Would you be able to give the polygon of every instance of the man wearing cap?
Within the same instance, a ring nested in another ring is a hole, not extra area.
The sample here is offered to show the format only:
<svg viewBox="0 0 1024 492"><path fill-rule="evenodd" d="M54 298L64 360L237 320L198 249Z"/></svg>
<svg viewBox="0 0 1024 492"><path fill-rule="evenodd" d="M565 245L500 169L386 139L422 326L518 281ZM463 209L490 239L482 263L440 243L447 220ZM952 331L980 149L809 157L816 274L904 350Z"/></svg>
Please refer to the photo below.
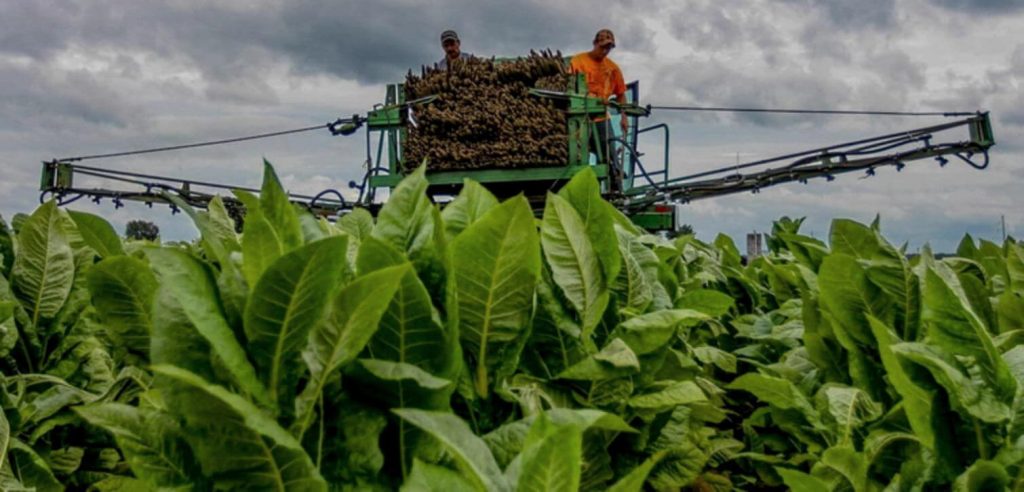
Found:
<svg viewBox="0 0 1024 492"><path fill-rule="evenodd" d="M617 64L607 56L615 46L615 38L613 32L608 29L601 29L596 34L593 40L593 48L589 51L580 53L572 57L570 64L571 73L584 73L590 95L608 101L613 95L619 104L626 103L625 95L626 87L622 73ZM603 143L603 149L607 158L611 148L607 141L611 135L611 130L608 126L608 113L594 120L597 124L599 140ZM628 131L629 119L622 113L620 124L624 135ZM621 173L617 168L614 172Z"/></svg>
<svg viewBox="0 0 1024 492"><path fill-rule="evenodd" d="M451 63L461 60L466 60L474 56L470 54L461 52L461 46L459 38L456 32L452 30L446 30L441 35L441 44L446 56L438 62L438 67L442 69L447 69Z"/></svg>

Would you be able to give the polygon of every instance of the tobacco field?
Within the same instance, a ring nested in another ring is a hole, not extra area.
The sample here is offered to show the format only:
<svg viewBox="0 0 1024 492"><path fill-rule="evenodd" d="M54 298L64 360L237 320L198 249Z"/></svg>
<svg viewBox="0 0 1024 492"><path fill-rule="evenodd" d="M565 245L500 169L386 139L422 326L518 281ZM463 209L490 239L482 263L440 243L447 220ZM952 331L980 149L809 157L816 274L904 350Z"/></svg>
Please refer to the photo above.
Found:
<svg viewBox="0 0 1024 492"><path fill-rule="evenodd" d="M98 216L58 208L51 202L0 226L0 491L290 490L519 491L765 490L828 491L1024 490L1024 245L1010 238L1002 245L965 237L954 257L937 258L926 249L911 257L879 234L879 225L836 219L826 242L800 234L800 219L775 222L766 255L746 263L728 236L706 243L690 235L667 239L640 231L601 197L594 173L582 172L556 194L550 194L539 219L522 196L501 202L473 181L443 211L427 198L423 167L409 175L375 218L359 209L332 224L290 204L269 163L260 196L237 191L248 212L240 235L219 198L205 212L186 209L202 237L191 244L123 240Z"/></svg>

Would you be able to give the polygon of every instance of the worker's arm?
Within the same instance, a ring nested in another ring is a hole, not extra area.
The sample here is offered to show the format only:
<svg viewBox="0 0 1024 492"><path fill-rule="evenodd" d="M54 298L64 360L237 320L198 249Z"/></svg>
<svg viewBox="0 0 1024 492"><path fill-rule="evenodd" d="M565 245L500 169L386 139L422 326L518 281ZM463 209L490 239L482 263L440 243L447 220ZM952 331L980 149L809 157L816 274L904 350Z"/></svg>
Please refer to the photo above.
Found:
<svg viewBox="0 0 1024 492"><path fill-rule="evenodd" d="M621 70L620 71L616 65L616 69L613 75L613 84L616 101L619 105L620 119L620 123L624 139L629 127L629 119L625 110L625 105L627 104L626 93L626 85Z"/></svg>

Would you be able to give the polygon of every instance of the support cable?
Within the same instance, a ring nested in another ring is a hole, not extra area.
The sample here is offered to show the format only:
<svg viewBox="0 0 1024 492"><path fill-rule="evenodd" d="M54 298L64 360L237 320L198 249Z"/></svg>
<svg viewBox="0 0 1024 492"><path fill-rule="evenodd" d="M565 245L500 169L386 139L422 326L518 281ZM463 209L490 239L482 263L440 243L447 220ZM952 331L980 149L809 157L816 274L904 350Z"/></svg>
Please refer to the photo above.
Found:
<svg viewBox="0 0 1024 492"><path fill-rule="evenodd" d="M773 113L796 114L824 114L847 115L904 116L933 116L954 117L971 116L977 114L976 112L909 112L887 111L853 110L835 110L801 109L751 108L721 107L679 106L647 105L648 110L696 111L719 112Z"/></svg>
<svg viewBox="0 0 1024 492"><path fill-rule="evenodd" d="M102 154L89 155L57 159L61 162L73 162L96 159L127 156L186 149L231 143L246 141L305 132L324 129L331 129L335 123L328 123L314 126L268 133L211 141L199 142L173 146L118 152Z"/></svg>

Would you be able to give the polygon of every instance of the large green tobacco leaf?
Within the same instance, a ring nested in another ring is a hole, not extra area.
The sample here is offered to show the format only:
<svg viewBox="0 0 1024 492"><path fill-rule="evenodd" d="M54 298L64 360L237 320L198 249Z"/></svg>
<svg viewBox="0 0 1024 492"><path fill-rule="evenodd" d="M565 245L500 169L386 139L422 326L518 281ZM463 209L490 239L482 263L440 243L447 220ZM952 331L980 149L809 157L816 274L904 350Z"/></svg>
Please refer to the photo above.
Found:
<svg viewBox="0 0 1024 492"><path fill-rule="evenodd" d="M606 492L642 492L644 489L644 484L653 468L665 457L667 453L663 451L654 454L608 488Z"/></svg>
<svg viewBox="0 0 1024 492"><path fill-rule="evenodd" d="M774 235L784 249L792 253L799 263L813 271L818 271L820 265L823 260L829 253L828 247L818 239L794 233L780 232Z"/></svg>
<svg viewBox="0 0 1024 492"><path fill-rule="evenodd" d="M188 401L172 401L170 407L184 415L190 441L204 472L220 489L239 487L256 490L291 491L322 491L328 489L310 458L296 439L261 410L247 400L221 386L212 384L191 372L172 366L155 366L152 370L191 388L181 395Z"/></svg>
<svg viewBox="0 0 1024 492"><path fill-rule="evenodd" d="M350 212L342 216L337 222L337 228L349 235L352 238L360 242L371 236L374 226L374 220L372 214L364 208L355 208Z"/></svg>
<svg viewBox="0 0 1024 492"><path fill-rule="evenodd" d="M691 381L679 381L655 392L638 395L629 399L629 406L633 408L652 410L664 410L687 404L707 401L707 397L697 384Z"/></svg>
<svg viewBox="0 0 1024 492"><path fill-rule="evenodd" d="M306 346L309 334L323 320L330 302L340 283L347 246L347 236L334 236L304 246L284 255L274 262L260 278L250 296L244 317L244 327L248 345L248 352L255 362L258 373L276 406L289 414L297 380L302 373L300 360L302 351Z"/></svg>
<svg viewBox="0 0 1024 492"><path fill-rule="evenodd" d="M433 373L444 373L453 359L451 335L445 330L437 313L432 304L430 295L415 271L408 271L402 278L398 289L380 321L380 326L368 345L368 352L373 358L413 364ZM381 269L408 263L405 255L386 242L368 236L360 246L357 261L357 268L361 276Z"/></svg>
<svg viewBox="0 0 1024 492"><path fill-rule="evenodd" d="M951 355L943 352L934 347L920 343L909 342L892 345L891 349L898 357L909 362L920 365L929 371L936 382L946 390L955 409L984 422L991 423L1002 423L1011 419L1009 404L1013 397L1012 393L1005 401L997 392L998 390L979 378L971 377L966 369Z"/></svg>
<svg viewBox="0 0 1024 492"><path fill-rule="evenodd" d="M621 265L620 252L615 237L614 220L608 211L607 203L602 198L600 186L593 168L588 167L577 173L557 194L566 200L578 213L604 272L604 278L610 281L618 276Z"/></svg>
<svg viewBox="0 0 1024 492"><path fill-rule="evenodd" d="M146 263L136 258L127 256L115 256L106 259L93 266L87 274L89 289L92 294L92 302L107 328L107 333L115 344L137 354L149 354L149 338L153 328L151 309L157 285L156 278Z"/></svg>
<svg viewBox="0 0 1024 492"><path fill-rule="evenodd" d="M996 300L995 310L998 322L999 333L1008 333L1020 330L1024 330L1024 288L1020 293L1007 288Z"/></svg>
<svg viewBox="0 0 1024 492"><path fill-rule="evenodd" d="M1018 384L1016 393L1014 397L1011 409L1012 411L1010 424L1008 428L1009 436L1011 442L1015 442L1022 436L1024 436L1024 346L1018 345L1003 354L1003 357Z"/></svg>
<svg viewBox="0 0 1024 492"><path fill-rule="evenodd" d="M85 243L103 258L125 254L121 240L111 225L101 217L87 213L69 210L68 214L74 222Z"/></svg>
<svg viewBox="0 0 1024 492"><path fill-rule="evenodd" d="M901 342L898 336L887 326L876 318L869 316L868 320L878 343L878 350L885 368L889 383L902 399L902 404L911 428L924 446L935 453L940 463L952 466L955 454L952 448L950 430L943 420L943 416L939 415L941 407L937 402L936 391L917 382L928 376L912 372L914 367L905 368L891 347Z"/></svg>
<svg viewBox="0 0 1024 492"><path fill-rule="evenodd" d="M820 415L809 400L791 381L784 379L757 373L747 373L734 380L726 388L746 391L755 395L757 399L774 407L785 410L797 410L816 430L824 429Z"/></svg>
<svg viewBox="0 0 1024 492"><path fill-rule="evenodd" d="M416 459L413 464L411 473L401 487L400 492L472 492L476 489L459 473L448 468L426 463Z"/></svg>
<svg viewBox="0 0 1024 492"><path fill-rule="evenodd" d="M871 315L885 322L891 322L895 309L890 298L868 280L863 268L853 257L841 254L832 254L823 260L818 277L821 302L824 308L831 312L840 329L859 345L873 346L874 341L865 316Z"/></svg>
<svg viewBox="0 0 1024 492"><path fill-rule="evenodd" d="M207 214L209 218L209 232L217 237L229 253L237 251L241 249L235 227L235 223L224 203L224 199L218 195L209 202Z"/></svg>
<svg viewBox="0 0 1024 492"><path fill-rule="evenodd" d="M652 312L628 319L617 326L610 336L621 338L638 356L653 352L669 343L674 337L679 329L692 327L709 318L701 312L688 309L672 309Z"/></svg>
<svg viewBox="0 0 1024 492"><path fill-rule="evenodd" d="M214 224L210 214L197 211L180 197L169 193L164 193L164 197L186 213L193 220L194 224L200 232L202 248L206 256L217 263L226 264L231 251L237 250L237 244L225 243L225 239L220 233L222 229Z"/></svg>
<svg viewBox="0 0 1024 492"><path fill-rule="evenodd" d="M0 300L0 357L6 357L17 344L19 340L19 335L14 314L17 305L16 301L4 301Z"/></svg>
<svg viewBox="0 0 1024 492"><path fill-rule="evenodd" d="M853 221L845 219L837 219L832 222L830 237L833 252L844 254L858 259L864 268L868 279L890 296L899 308L894 313L896 328L906 341L916 340L919 326L920 304L918 278L911 269L905 255L885 240L878 231Z"/></svg>
<svg viewBox="0 0 1024 492"><path fill-rule="evenodd" d="M178 487L191 485L196 478L192 473L196 465L189 448L183 439L180 427L171 417L151 409L145 409L118 403L106 403L76 407L75 411L90 423L113 434L120 450L135 476L157 487Z"/></svg>
<svg viewBox="0 0 1024 492"><path fill-rule="evenodd" d="M335 298L327 319L315 326L309 337L308 347L303 354L310 371L310 380L307 384L312 390L307 394L315 400L319 397L331 373L355 359L367 344L378 328L381 318L399 287L401 280L412 269L408 264L383 269L361 276L343 289ZM312 404L308 404L305 415L300 415L299 435L305 431L311 421ZM295 330L290 330L287 337L299 337L305 341L306 335L295 335ZM338 244L344 249L344 241Z"/></svg>
<svg viewBox="0 0 1024 492"><path fill-rule="evenodd" d="M489 210L498 205L498 201L492 193L476 181L465 179L461 190L458 196L445 206L441 213L444 224L446 236L449 242L470 225L484 216Z"/></svg>
<svg viewBox="0 0 1024 492"><path fill-rule="evenodd" d="M820 479L812 475L796 470L776 466L775 470L782 478L786 486L793 492L829 492L830 489L826 483Z"/></svg>
<svg viewBox="0 0 1024 492"><path fill-rule="evenodd" d="M260 209L256 209L247 213L241 245L244 260L242 267L247 283L251 286L255 286L262 275L285 251L285 247L278 233L264 215Z"/></svg>
<svg viewBox="0 0 1024 492"><path fill-rule="evenodd" d="M264 216L275 231L282 244L284 253L303 245L303 237L301 225L296 212L281 184L271 164L264 159L264 176L260 194L259 207Z"/></svg>
<svg viewBox="0 0 1024 492"><path fill-rule="evenodd" d="M428 183L425 177L426 165L421 167L406 177L393 192L379 213L376 226L373 231L373 237L389 242L401 251L410 253L429 248L432 241L434 224L430 212L434 208L426 194Z"/></svg>
<svg viewBox="0 0 1024 492"><path fill-rule="evenodd" d="M540 252L532 212L525 198L518 196L495 207L461 233L451 244L453 282L459 335L473 364L475 389L480 396L487 397L494 370L510 358L519 357L514 348L526 340L524 333L528 326L540 269Z"/></svg>
<svg viewBox="0 0 1024 492"><path fill-rule="evenodd" d="M631 427L617 415L591 409L552 408L543 413L554 424L560 426L570 425L579 427L583 431L593 430L595 434L603 434L607 432L622 433L637 433L637 430ZM507 466L524 448L530 430L540 414L536 414L504 425L482 437L500 465Z"/></svg>
<svg viewBox="0 0 1024 492"><path fill-rule="evenodd" d="M952 490L955 492L977 492L998 491L1005 490L1010 485L1011 481L1006 469L998 463L986 460L979 460L974 463L955 480Z"/></svg>
<svg viewBox="0 0 1024 492"><path fill-rule="evenodd" d="M33 448L19 440L12 438L9 443L8 456L8 462L4 466L6 471L19 478L21 486L25 487L27 491L42 492L63 492L66 487L54 476L54 471L44 458L39 455Z"/></svg>
<svg viewBox="0 0 1024 492"><path fill-rule="evenodd" d="M868 464L863 454L858 452L850 446L836 446L828 449L823 453L821 460L815 467L813 471L816 476L825 477L839 475L847 482L854 492L869 492ZM843 489L842 485L835 488Z"/></svg>
<svg viewBox="0 0 1024 492"><path fill-rule="evenodd" d="M622 267L613 285L613 289L620 297L620 304L637 312L642 312L654 303L654 309L664 309L670 307L671 303L663 286L658 282L657 273L658 257L634 236L621 227L616 226L615 230L617 235L619 249L622 260Z"/></svg>
<svg viewBox="0 0 1024 492"><path fill-rule="evenodd" d="M957 278L947 269L940 264L927 265L924 276L922 322L926 330L926 340L942 348L950 354L973 357L983 368L982 374L1001 400L1011 400L1016 390L1016 384L1006 364L995 347L990 334L985 324L972 309Z"/></svg>
<svg viewBox="0 0 1024 492"><path fill-rule="evenodd" d="M14 292L32 318L32 324L37 325L40 320L54 317L65 303L71 291L75 270L73 255L68 237L63 227L60 212L54 201L50 201L38 208L25 223L17 236L18 253L14 260L11 272L11 280Z"/></svg>
<svg viewBox="0 0 1024 492"><path fill-rule="evenodd" d="M147 254L154 269L157 273L159 282L175 300L188 321L206 341L231 375L237 385L262 403L270 406L271 400L266 388L258 379L254 368L248 359L245 351L225 319L214 280L209 267L187 253L177 250L162 248L147 250ZM181 323L173 313L168 312L168 326ZM186 356L171 353L173 357ZM157 352L154 339L153 352ZM155 363L158 358L152 353Z"/></svg>
<svg viewBox="0 0 1024 492"><path fill-rule="evenodd" d="M881 405L873 401L867 393L857 388L834 386L827 386L819 391L817 397L819 401L819 408L836 427L836 434L841 444L850 444L855 431L882 416L883 409Z"/></svg>
<svg viewBox="0 0 1024 492"><path fill-rule="evenodd" d="M575 425L555 425L542 414L534 423L527 436L525 447L506 472L506 476L516 475L515 479L509 481L515 483L516 491L523 492L557 491L572 492L578 491L581 477L582 453L582 429Z"/></svg>
<svg viewBox="0 0 1024 492"><path fill-rule="evenodd" d="M541 239L544 255L552 272L552 278L578 313L582 322L582 337L587 340L600 321L609 301L609 285L595 247L587 234L585 225L576 210L565 200L558 195L548 194L541 229Z"/></svg>
<svg viewBox="0 0 1024 492"><path fill-rule="evenodd" d="M425 431L443 444L465 479L470 481L476 490L501 492L510 490L509 485L483 440L475 435L465 422L454 414L411 409L394 409L393 412L406 421Z"/></svg>
<svg viewBox="0 0 1024 492"><path fill-rule="evenodd" d="M440 213L426 194L428 183L425 176L425 164L406 177L392 192L388 200L379 212L376 225L371 234L375 237L389 243L409 257L434 300L443 302L442 294L445 290L446 265L445 252L446 244L444 227Z"/></svg>

